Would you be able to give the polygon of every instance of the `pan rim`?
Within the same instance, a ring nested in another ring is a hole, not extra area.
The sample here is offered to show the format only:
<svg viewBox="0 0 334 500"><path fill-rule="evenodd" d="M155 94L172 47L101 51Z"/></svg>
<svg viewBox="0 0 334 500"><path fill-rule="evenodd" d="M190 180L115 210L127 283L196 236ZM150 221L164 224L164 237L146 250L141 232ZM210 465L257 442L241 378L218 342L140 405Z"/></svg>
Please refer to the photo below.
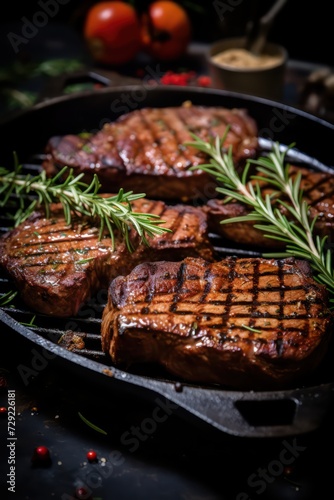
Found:
<svg viewBox="0 0 334 500"><path fill-rule="evenodd" d="M104 370L108 369L113 371L115 380L133 385L144 390L152 390L147 381L151 380L156 389L159 384L163 387L168 387L175 393L174 381L156 379L125 372L97 361L92 360L78 353L73 353L36 333L18 322L0 308L0 321L4 321L9 325L15 325L15 331L31 342L68 361L84 368L92 369L100 376L110 377ZM183 94L187 92L191 101L191 96L211 95L217 97L234 98L245 103L245 108L248 103L261 104L267 107L275 107L293 113L306 120L334 131L334 125L316 116L284 103L254 96L216 89L198 88L190 88L175 86L164 86L160 85L153 88L147 89L148 94L152 94L165 92L171 95ZM199 385L183 383L185 386L189 385L193 391L206 392L215 391L222 395L240 397L249 396L287 398L301 395L305 392L318 391L324 389L330 393L334 393L334 381L311 385L294 387L290 389L264 391L240 390L228 389L217 387L204 387ZM125 91L135 91L143 87L137 84L126 85L76 93L54 97L39 103L10 117L6 121L0 122L0 126L4 126L10 122L14 122L22 116L30 115L33 111L51 108L61 103L71 102L94 97L100 94L115 95Z"/></svg>
<svg viewBox="0 0 334 500"><path fill-rule="evenodd" d="M91 97L101 94L118 93L126 91L133 92L144 88L148 95L163 91L171 94L175 94L186 91L191 95L208 95L234 98L246 102L257 103L278 108L294 114L330 129L334 130L334 124L322 118L282 101L277 101L263 97L255 96L221 89L193 87L186 87L171 85L158 85L151 88L138 84L128 84L110 87L105 87L98 90L88 90L77 92L74 94L66 94L45 99L28 108L14 112L10 116L0 119L0 126L3 126L32 112L52 107L59 104Z"/></svg>

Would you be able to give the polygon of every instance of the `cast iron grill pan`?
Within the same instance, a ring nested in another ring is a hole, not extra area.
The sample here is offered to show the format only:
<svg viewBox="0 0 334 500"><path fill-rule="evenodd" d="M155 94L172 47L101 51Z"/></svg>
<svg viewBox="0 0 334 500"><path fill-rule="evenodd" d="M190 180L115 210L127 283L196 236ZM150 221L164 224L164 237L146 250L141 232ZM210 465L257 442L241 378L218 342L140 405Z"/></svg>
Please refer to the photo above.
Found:
<svg viewBox="0 0 334 500"><path fill-rule="evenodd" d="M327 414L333 401L334 379L330 361L330 351L316 374L302 386L280 391L241 391L229 390L215 386L204 386L182 383L159 368L144 365L125 372L112 366L108 356L102 352L100 338L101 315L107 300L107 290L100 290L92 299L82 306L75 318L53 318L40 314L36 314L25 306L19 298L15 298L14 303L0 308L0 320L8 331L16 332L30 342L49 353L49 357L56 356L60 363L74 369L81 376L96 377L98 383L105 383L108 387L125 391L134 391L150 398L164 396L186 417L194 416L228 434L243 437L272 437L293 435L309 432L319 427ZM146 90L146 98L140 102L140 107L178 105L189 98L194 104L215 105L247 108L262 129L260 144L264 153L271 148L273 141L279 141L284 148L294 142L300 146L290 150L288 161L322 171L334 171L329 162L331 143L326 141L334 133L334 126L302 112L271 101L221 91L169 88ZM40 171L43 158L43 148L51 135L79 132L98 128L108 112L110 121L118 115L110 111L116 108L124 92L134 96L139 87L130 86L120 89L86 93L54 99L18 115L0 126L6 148L5 157L13 161L12 155L15 150L25 173L35 174ZM249 257L260 256L261 252L235 245L214 234L209 234L218 256L236 255ZM7 209L0 217L0 234L4 234L13 224ZM5 274L0 274L0 295L13 289L13 284ZM63 344L73 334L83 340L84 347L76 348L73 343ZM285 123L276 134L268 127L280 116ZM31 127L31 120L37 124L35 134ZM80 109L84 113L78 125L78 117ZM319 154L313 156L316 142ZM303 132L300 136L300 126Z"/></svg>

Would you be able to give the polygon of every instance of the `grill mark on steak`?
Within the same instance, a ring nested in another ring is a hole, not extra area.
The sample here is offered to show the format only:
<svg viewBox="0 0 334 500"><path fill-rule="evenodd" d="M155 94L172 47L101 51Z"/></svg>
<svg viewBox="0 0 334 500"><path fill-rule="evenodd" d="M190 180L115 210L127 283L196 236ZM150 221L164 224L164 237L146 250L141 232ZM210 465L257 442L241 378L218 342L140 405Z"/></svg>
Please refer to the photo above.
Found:
<svg viewBox="0 0 334 500"><path fill-rule="evenodd" d="M183 218L180 212L179 212L173 222L170 228L175 236L177 228L180 227L181 224L180 223L181 218ZM163 244L163 240L161 240L160 242L161 246ZM178 240L178 237L175 237L176 241ZM160 216L161 218L161 213Z"/></svg>
<svg viewBox="0 0 334 500"><path fill-rule="evenodd" d="M156 120L147 120L144 115L140 115L143 122L144 126L146 126L151 130L152 136L152 146L156 144L160 147L154 147L153 152L154 150L155 156L151 162L153 170L157 161L157 157L160 157L163 165L170 169L176 174L176 172L173 165L173 161L169 161L166 156L167 152L164 144L168 144L171 139L170 138L172 134L168 130L169 134L166 141L162 141L159 135L159 126Z"/></svg>
<svg viewBox="0 0 334 500"><path fill-rule="evenodd" d="M129 272L133 267L141 262L162 259L182 260L187 255L200 256L213 261L213 249L208 237L206 218L200 209L185 205L169 206L160 201L140 199L131 203L133 211L159 215L165 222L164 227L173 228L174 232L157 235L149 239L149 247L140 244L140 237L134 230L130 230L130 238L136 246L135 251L130 255L123 240L115 230L116 250L112 251L112 243L109 235L105 234L102 240L99 240L99 222L79 215L72 215L72 226L67 226L61 205L53 205L51 209L51 219L46 219L43 212L37 212L18 227L10 231L0 239L0 265L10 275L27 305L39 313L64 317L76 315L81 305L99 289L107 288L111 279L118 275Z"/></svg>
<svg viewBox="0 0 334 500"><path fill-rule="evenodd" d="M153 299L154 297L154 289L151 285L151 287L148 287L148 291L146 296L145 297L145 303L148 305L142 310L145 310L146 311L142 313L144 314L148 314L149 312L149 305ZM153 271L149 274L154 274L155 265L152 263L148 262L147 264L150 268Z"/></svg>
<svg viewBox="0 0 334 500"><path fill-rule="evenodd" d="M151 172L160 166L161 170L161 174L166 174L170 170L176 173L173 165L166 161L166 157L164 156L162 150L161 143L159 148L153 147L156 142L156 137L154 127L154 120L147 120L144 114L141 114L140 118L143 126L143 129L148 131L151 135L151 141L149 142L145 140L141 142L141 148L150 153L150 158L148 158L149 163ZM140 159L136 161L137 165L140 165L141 163ZM144 157L147 158L147 152Z"/></svg>
<svg viewBox="0 0 334 500"><path fill-rule="evenodd" d="M225 117L223 111L220 116L215 116L215 119L218 119L220 123L215 127L213 127L213 129L216 133L216 135L219 135L219 126L224 125L225 129L222 135L220 136L222 137L226 131L227 126L229 125L229 119L228 121L227 116ZM231 136L235 136L240 139L241 139L241 131L239 127L236 127L235 123L234 121L232 125L231 123L231 133L230 131ZM229 115L229 118L231 118L231 115Z"/></svg>
<svg viewBox="0 0 334 500"><path fill-rule="evenodd" d="M11 243L11 250L18 250L17 254L11 252L11 259L21 260L24 253L25 263L25 267L44 266L45 264L42 260L37 261L27 262L27 259L38 259L46 255L50 257L54 255L58 258L61 256L60 264L68 261L70 254L68 248L69 244L73 248L74 243L79 253L84 253L85 249L89 250L88 246L90 242L96 242L97 227L91 226L94 232L90 234L80 234L80 227L81 217L73 216L72 219L73 225L78 227L78 231L70 233L70 226L63 225L63 220L60 218L60 228L56 229L54 223L46 219L42 226L37 227L39 232L35 231L36 241L32 241L29 231L26 236L29 242L24 242L18 237L16 245L15 240ZM59 247L54 248L51 246L54 241L64 246L64 250L59 251ZM37 216L33 215L30 220L34 221Z"/></svg>
<svg viewBox="0 0 334 500"><path fill-rule="evenodd" d="M246 159L255 157L259 150L256 123L244 109L230 109L209 107L193 105L189 107L184 106L164 108L145 108L132 111L107 124L99 131L88 138L71 135L60 137L51 137L46 146L45 150L47 157L42 166L51 176L65 166L73 168L75 174L84 173L83 181L90 182L94 174L98 175L101 186L101 191L114 192L121 188L139 193L145 192L148 198L180 200L185 201L197 198L207 182L211 184L215 181L206 173L199 169L191 170L191 167L206 162L207 158L205 154L192 147L184 144L193 140L190 132L196 132L204 141L217 135L222 136L228 124L230 128L226 137L225 148L232 147L232 152L237 168L242 169Z"/></svg>
<svg viewBox="0 0 334 500"><path fill-rule="evenodd" d="M185 147L183 143L192 139L189 133L184 132L188 130L188 126L182 116L177 116L170 111L171 110L166 109L163 113L163 117L164 121L168 124L169 128L169 135L171 143L175 142L174 143L175 151L177 155L175 159L175 164L179 165L185 169L193 164L194 158L194 151L189 147ZM173 130L173 133L170 131Z"/></svg>
<svg viewBox="0 0 334 500"><path fill-rule="evenodd" d="M194 160L194 155L189 148L183 147L184 137L184 130L186 130L186 124L182 121L181 117L179 117L169 109L164 109L162 112L162 118L159 119L160 126L162 126L161 122L164 122L164 131L165 137L161 145L164 143L169 145L169 156L170 154L169 165L173 165L173 171L177 174L178 169L184 170L191 165ZM181 126L181 134L179 128L179 123Z"/></svg>
<svg viewBox="0 0 334 500"><path fill-rule="evenodd" d="M329 174L323 174L319 180L317 181L307 189L304 188L304 196L309 200L309 205L314 206L332 197L332 203L334 196L334 188L333 175ZM320 197L318 192L322 187L323 193Z"/></svg>
<svg viewBox="0 0 334 500"><path fill-rule="evenodd" d="M179 295L183 285L185 277L186 265L183 261L179 268L176 279L176 286L172 301L172 303L170 307L170 312L177 312L177 307L179 299Z"/></svg>
<svg viewBox="0 0 334 500"><path fill-rule="evenodd" d="M223 317L224 318L223 325L225 328L228 324L228 320L229 321L232 304L233 294L233 283L236 276L235 271L236 262L233 258L229 263L229 271L227 276L228 282L228 284L226 292L226 302L225 309Z"/></svg>
<svg viewBox="0 0 334 500"><path fill-rule="evenodd" d="M300 380L316 369L325 354L331 334L333 323L333 315L328 308L328 298L326 288L314 280L308 263L291 258L282 260L255 258L236 258L228 257L219 262L208 263L199 258L188 258L181 262L159 262L142 264L133 269L130 274L114 279L109 288L108 303L103 313L101 329L103 351L109 354L116 365L129 367L137 363L159 363L173 375L187 381L201 383L214 383L234 388L252 389L285 387ZM248 327L256 329L260 332L249 331ZM205 301L199 300L205 292ZM210 281L210 291L206 286Z"/></svg>
<svg viewBox="0 0 334 500"><path fill-rule="evenodd" d="M285 289L283 271L282 264L283 264L281 260L278 264L278 268L279 292L280 296L279 305L279 312L281 320L277 332L277 337L279 337L275 340L277 355L281 356L283 352L283 346L282 333L284 325L283 324L284 311L285 301ZM291 291L291 286L290 289Z"/></svg>
<svg viewBox="0 0 334 500"><path fill-rule="evenodd" d="M256 309L258 304L259 282L259 263L257 260L254 265L253 280L253 287L252 289L253 299L250 311L251 318L252 317L256 316ZM249 326L254 328L254 320L250 320Z"/></svg>
<svg viewBox="0 0 334 500"><path fill-rule="evenodd" d="M204 287L203 293L198 303L205 304L207 295L210 293L212 283L211 278L211 269L209 268L205 270L204 275L205 286ZM199 278L200 277L196 278L199 279Z"/></svg>

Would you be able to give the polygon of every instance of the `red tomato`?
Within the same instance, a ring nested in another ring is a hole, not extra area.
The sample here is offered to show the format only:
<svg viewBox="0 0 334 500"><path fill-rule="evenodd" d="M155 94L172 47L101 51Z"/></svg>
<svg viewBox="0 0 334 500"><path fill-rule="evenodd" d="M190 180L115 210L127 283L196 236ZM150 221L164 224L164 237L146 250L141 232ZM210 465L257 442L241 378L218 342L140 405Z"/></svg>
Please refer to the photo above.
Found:
<svg viewBox="0 0 334 500"><path fill-rule="evenodd" d="M191 39L191 24L190 19L185 9L175 2L166 0L158 0L149 5L148 12L143 15L142 20L142 41L144 49L155 58L164 61L176 59L184 54Z"/></svg>
<svg viewBox="0 0 334 500"><path fill-rule="evenodd" d="M87 13L84 25L84 37L94 60L101 63L115 65L123 64L132 60L141 48L140 23L136 11L130 4L120 1L108 1L104 2L99 2L91 7Z"/></svg>

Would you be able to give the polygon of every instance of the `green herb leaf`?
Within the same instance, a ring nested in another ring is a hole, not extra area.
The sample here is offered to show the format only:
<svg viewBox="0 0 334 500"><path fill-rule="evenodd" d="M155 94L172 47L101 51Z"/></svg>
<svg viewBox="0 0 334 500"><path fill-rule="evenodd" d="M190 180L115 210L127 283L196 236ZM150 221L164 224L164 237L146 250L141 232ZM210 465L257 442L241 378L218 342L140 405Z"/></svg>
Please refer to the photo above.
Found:
<svg viewBox="0 0 334 500"><path fill-rule="evenodd" d="M86 263L92 260L94 260L94 257L90 257L90 258L80 260L75 263L80 265L81 264L82 264Z"/></svg>
<svg viewBox="0 0 334 500"><path fill-rule="evenodd" d="M20 322L21 325L29 327L36 326L34 323L35 319L36 319L36 315L34 315L29 323L25 322Z"/></svg>
<svg viewBox="0 0 334 500"><path fill-rule="evenodd" d="M251 332L260 334L262 333L261 330L256 329L252 327L242 324L241 326L245 329L251 331Z"/></svg>
<svg viewBox="0 0 334 500"><path fill-rule="evenodd" d="M215 177L219 185L216 190L227 197L235 199L252 208L251 212L245 216L232 218L221 222L225 224L243 221L256 221L254 226L262 231L266 237L287 243L284 256L291 256L308 260L315 273L315 279L326 286L331 296L330 301L334 303L334 273L331 250L325 248L327 237L321 238L313 234L315 219L311 220L309 216L309 207L303 198L303 194L300 188L301 174L292 178L289 174L289 164L285 162L288 151L295 145L292 144L283 150L278 142L274 144L271 152L265 157L248 161L247 168L250 163L255 164L258 172L264 175L252 176L253 184L244 174L240 177L234 165L231 146L226 153L224 146L227 130L223 138L217 137L215 141L206 142L199 137L193 134L194 141L186 144L206 153L210 159L209 163L192 167L192 169L200 169ZM264 180L279 191L270 196L263 198L258 180ZM278 208L273 207L273 198L288 210L291 219L282 214ZM289 203L282 202L275 196L282 193L288 198ZM266 257L274 256L278 254L266 254Z"/></svg>
<svg viewBox="0 0 334 500"><path fill-rule="evenodd" d="M10 290L10 291L4 294L0 297L0 306L4 306L10 304L16 296L18 292Z"/></svg>
<svg viewBox="0 0 334 500"><path fill-rule="evenodd" d="M135 194L131 191L126 193L121 188L116 196L104 197L99 196L100 183L96 174L89 185L82 181L83 174L73 176L73 170L65 166L55 177L47 178L45 170L36 176L22 175L22 167L14 154L14 169L10 171L0 166L0 207L5 207L11 195L16 195L20 201L20 206L15 215L15 227L24 221L40 206L44 206L46 217L50 219L51 211L51 203L56 201L60 202L63 208L66 223L70 226L73 214L80 214L100 221L99 237L102 238L105 230L108 230L114 249L115 236L113 231L117 230L123 237L129 251L133 251L133 245L130 240L129 231L133 227L140 237L140 242L149 245L148 238L171 230L160 226L165 223L157 214L139 213L132 210L131 205L132 201L145 197L145 194ZM35 193L36 198L27 205L24 204L23 194Z"/></svg>
<svg viewBox="0 0 334 500"><path fill-rule="evenodd" d="M94 424L92 423L87 419L79 412L78 413L78 414L80 418L83 422L94 430L102 434L107 435L107 432L100 428Z"/></svg>

